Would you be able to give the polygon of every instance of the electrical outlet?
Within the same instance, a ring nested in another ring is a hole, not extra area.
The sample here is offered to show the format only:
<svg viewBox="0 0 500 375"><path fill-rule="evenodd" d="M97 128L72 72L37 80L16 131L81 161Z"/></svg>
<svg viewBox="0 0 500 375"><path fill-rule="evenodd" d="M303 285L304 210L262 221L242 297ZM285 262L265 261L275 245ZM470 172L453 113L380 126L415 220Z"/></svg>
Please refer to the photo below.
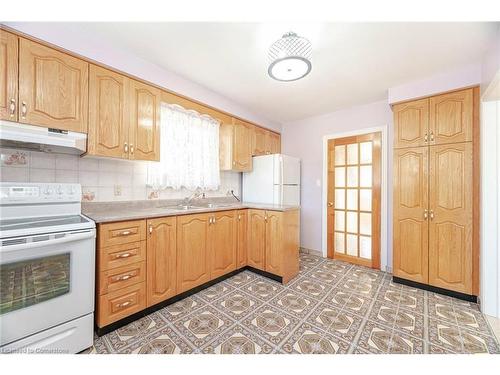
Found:
<svg viewBox="0 0 500 375"><path fill-rule="evenodd" d="M121 196L122 194L122 186L120 185L114 185L114 196Z"/></svg>

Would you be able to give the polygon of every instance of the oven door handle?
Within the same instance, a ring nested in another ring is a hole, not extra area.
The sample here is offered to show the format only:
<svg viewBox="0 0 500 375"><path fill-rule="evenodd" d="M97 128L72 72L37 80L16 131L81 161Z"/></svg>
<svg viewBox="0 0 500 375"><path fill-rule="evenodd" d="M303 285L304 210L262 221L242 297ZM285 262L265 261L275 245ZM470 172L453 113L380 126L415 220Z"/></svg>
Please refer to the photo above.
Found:
<svg viewBox="0 0 500 375"><path fill-rule="evenodd" d="M22 244L10 245L4 246L0 246L0 253L5 253L14 251L19 250L23 250L49 246L82 240L90 238L95 238L95 229L71 233L66 233L64 237L61 238L51 239L44 241L31 242Z"/></svg>

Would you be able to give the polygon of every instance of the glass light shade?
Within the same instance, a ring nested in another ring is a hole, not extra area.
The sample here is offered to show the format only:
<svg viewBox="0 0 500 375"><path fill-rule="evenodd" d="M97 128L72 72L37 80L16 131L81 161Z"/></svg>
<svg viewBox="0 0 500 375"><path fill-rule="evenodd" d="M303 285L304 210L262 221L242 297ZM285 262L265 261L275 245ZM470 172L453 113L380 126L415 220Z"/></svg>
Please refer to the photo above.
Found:
<svg viewBox="0 0 500 375"><path fill-rule="evenodd" d="M269 63L268 74L273 78L279 81L293 81L302 78L308 74L312 70L311 60L311 43L306 39L292 32L283 35L283 37L272 44L268 52Z"/></svg>

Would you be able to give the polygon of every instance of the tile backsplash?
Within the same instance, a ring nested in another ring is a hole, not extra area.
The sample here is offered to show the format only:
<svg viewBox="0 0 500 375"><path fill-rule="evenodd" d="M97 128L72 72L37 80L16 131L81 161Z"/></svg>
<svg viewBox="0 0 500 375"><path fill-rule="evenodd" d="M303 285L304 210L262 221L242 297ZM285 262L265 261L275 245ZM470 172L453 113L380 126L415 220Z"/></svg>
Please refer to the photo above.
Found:
<svg viewBox="0 0 500 375"><path fill-rule="evenodd" d="M0 148L1 161L0 182L45 182L78 183L82 184L82 201L112 201L158 199L176 199L183 198L189 195L190 191L183 189L179 190L169 189L156 191L146 186L148 162L120 160L108 158L81 157L73 155L29 151L18 149ZM234 172L221 172L221 187L216 191L205 192L208 197L217 197L226 196L228 191L233 190L239 196L241 192L241 174Z"/></svg>

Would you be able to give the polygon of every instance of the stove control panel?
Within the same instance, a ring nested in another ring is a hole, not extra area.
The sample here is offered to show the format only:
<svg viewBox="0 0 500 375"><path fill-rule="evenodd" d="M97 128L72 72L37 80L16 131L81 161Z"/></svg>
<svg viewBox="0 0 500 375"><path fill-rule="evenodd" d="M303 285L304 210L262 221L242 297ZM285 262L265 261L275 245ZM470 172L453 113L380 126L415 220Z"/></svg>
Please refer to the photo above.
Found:
<svg viewBox="0 0 500 375"><path fill-rule="evenodd" d="M16 183L2 182L0 185L0 204L15 204L24 203L28 204L45 203L57 202L58 203L69 202L81 202L81 186L77 184L39 183Z"/></svg>

